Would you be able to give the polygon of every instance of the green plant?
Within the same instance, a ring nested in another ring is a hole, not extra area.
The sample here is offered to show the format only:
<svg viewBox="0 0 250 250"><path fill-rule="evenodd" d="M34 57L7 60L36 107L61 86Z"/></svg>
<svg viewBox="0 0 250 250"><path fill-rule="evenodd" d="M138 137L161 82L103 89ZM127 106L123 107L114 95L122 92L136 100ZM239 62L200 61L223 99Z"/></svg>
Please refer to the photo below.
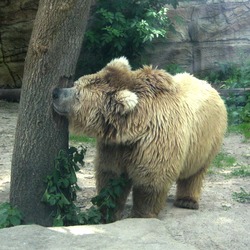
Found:
<svg viewBox="0 0 250 250"><path fill-rule="evenodd" d="M213 162L213 166L214 166L218 168L230 167L234 165L236 163L236 159L234 157L227 154L221 152L221 153L218 154L215 158Z"/></svg>
<svg viewBox="0 0 250 250"><path fill-rule="evenodd" d="M170 28L171 24L167 16L167 9L166 4L170 4L175 7L178 5L178 0L151 0L139 1L131 0L127 1L119 0L99 0L94 7L91 17L89 27L85 33L84 46L84 58L80 58L78 65L79 74L93 73L103 67L108 62L115 57L120 56L125 56L129 59L133 66L138 66L141 62L141 58L145 47L157 38L164 38Z"/></svg>
<svg viewBox="0 0 250 250"><path fill-rule="evenodd" d="M176 64L169 64L165 66L165 70L169 73L174 75L178 73L183 73L184 71L180 65Z"/></svg>
<svg viewBox="0 0 250 250"><path fill-rule="evenodd" d="M231 132L235 132L243 134L246 139L250 139L250 93L246 92L244 95L240 96L235 96L231 95L225 98L224 99L225 102L227 107L228 115L228 125L229 123L228 131Z"/></svg>
<svg viewBox="0 0 250 250"><path fill-rule="evenodd" d="M100 191L99 195L95 196L92 200L92 204L98 207L99 211L105 211L102 216L102 221L106 222L104 223L109 223L114 221L115 219L115 213L117 206L117 201L121 195L125 186L128 185L129 180L123 175L122 174L119 178L115 179L110 179L108 186Z"/></svg>
<svg viewBox="0 0 250 250"><path fill-rule="evenodd" d="M250 81L250 61L242 58L241 63L222 62L218 62L216 63L217 69L216 71L212 71L208 74L201 76L203 78L212 83L219 83L217 82L223 83L223 88L244 88L248 86Z"/></svg>
<svg viewBox="0 0 250 250"><path fill-rule="evenodd" d="M4 228L18 225L22 224L22 220L23 216L19 209L6 202L1 204L0 205L0 228Z"/></svg>
<svg viewBox="0 0 250 250"><path fill-rule="evenodd" d="M234 197L232 198L238 202L243 203L249 203L250 201L250 193L245 191L241 186L240 190L241 188L241 192L234 192L232 196Z"/></svg>
<svg viewBox="0 0 250 250"><path fill-rule="evenodd" d="M240 113L240 117L243 122L250 123L250 96L248 100L247 99L247 104L243 107Z"/></svg>
<svg viewBox="0 0 250 250"><path fill-rule="evenodd" d="M246 166L240 166L240 168L234 169L231 173L232 176L245 177L249 177L250 175L250 169L248 165L248 167Z"/></svg>
<svg viewBox="0 0 250 250"><path fill-rule="evenodd" d="M250 122L250 94L249 92L245 92L245 93L239 96L236 96L232 94L224 98L225 103L227 106L228 114L228 118L229 124L233 124L248 123Z"/></svg>
<svg viewBox="0 0 250 250"><path fill-rule="evenodd" d="M242 124L234 125L229 126L228 131L230 132L239 133L243 134L246 139L246 140L250 139L250 123L240 123Z"/></svg>
<svg viewBox="0 0 250 250"><path fill-rule="evenodd" d="M61 150L55 160L55 167L52 175L47 176L46 183L47 183L47 187L43 196L42 201L50 205L55 207L56 212L52 215L54 218L53 225L56 226L78 224L78 210L74 203L73 203L76 199L76 192L79 188L77 184L77 180L76 173L79 169L77 163L83 164L84 154L85 156L86 149L82 147L79 149L72 147L66 152Z"/></svg>
<svg viewBox="0 0 250 250"><path fill-rule="evenodd" d="M77 182L76 172L79 171L78 163L84 164L84 156L86 152L85 148L78 149L74 147L71 147L68 152L61 150L55 160L55 168L52 175L47 176L46 182L47 186L46 190L42 198L42 201L55 208L55 212L52 214L53 218L53 226L62 226L86 224L98 224L102 222L108 223L114 221L115 212L117 207L117 200L122 193L123 188L127 185L128 180L122 174L119 178L110 180L107 187L101 190L97 196L93 197L91 201L93 205L85 211L81 211L74 203L76 200L76 192L79 188Z"/></svg>
<svg viewBox="0 0 250 250"><path fill-rule="evenodd" d="M87 143L94 144L96 141L96 139L91 137L88 137L80 135L70 134L69 139L71 141L76 142Z"/></svg>
<svg viewBox="0 0 250 250"><path fill-rule="evenodd" d="M109 223L113 222L115 219L115 214L117 207L117 202L119 198L123 191L123 188L128 184L129 180L123 175L122 175L118 178L114 179L110 179L108 185L100 191L100 193L91 199L92 204L93 204L88 210L80 212L79 215L79 224L90 224Z"/></svg>

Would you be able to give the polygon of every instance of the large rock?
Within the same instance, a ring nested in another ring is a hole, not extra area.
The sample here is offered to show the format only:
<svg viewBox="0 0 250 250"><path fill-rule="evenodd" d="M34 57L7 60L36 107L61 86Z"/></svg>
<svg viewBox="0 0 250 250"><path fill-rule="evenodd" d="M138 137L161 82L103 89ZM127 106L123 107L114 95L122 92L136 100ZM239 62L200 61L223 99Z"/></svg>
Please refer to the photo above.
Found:
<svg viewBox="0 0 250 250"><path fill-rule="evenodd" d="M140 249L147 250L160 250L164 249L179 250L185 249L188 250L193 250L198 249L191 245L178 242L169 234L161 221L156 219L127 219L114 223L105 225L87 226L60 227L56 228L47 228L35 225L25 226L19 226L7 229L1 229L0 234L1 249L24 250L31 249L38 250L42 249L57 250L70 249L74 250L79 249L90 250L94 249L107 250L126 250L124 249L136 250Z"/></svg>
<svg viewBox="0 0 250 250"><path fill-rule="evenodd" d="M196 0L185 2L182 1L177 9L170 8L168 14L175 27L175 32L169 33L168 40L156 43L155 50L150 52L150 62L163 68L169 64L177 64L181 66L189 72L205 72L216 69L220 63L234 63L241 64L245 61L250 60L250 27L249 23L250 17L250 1L246 0Z"/></svg>
<svg viewBox="0 0 250 250"><path fill-rule="evenodd" d="M24 61L27 50L32 28L38 5L39 0L1 0L0 5L0 88L19 87L21 86L22 77L23 73Z"/></svg>

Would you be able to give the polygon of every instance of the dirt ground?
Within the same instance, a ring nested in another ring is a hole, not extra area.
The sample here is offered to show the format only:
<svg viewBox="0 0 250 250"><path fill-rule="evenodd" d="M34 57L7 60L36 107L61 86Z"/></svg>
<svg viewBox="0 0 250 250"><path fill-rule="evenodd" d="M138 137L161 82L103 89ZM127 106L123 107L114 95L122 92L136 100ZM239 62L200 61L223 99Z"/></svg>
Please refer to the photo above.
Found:
<svg viewBox="0 0 250 250"><path fill-rule="evenodd" d="M174 239L183 243L188 243L195 246L198 249L206 250L211 249L238 249L236 250L250 249L250 203L239 203L232 198L233 192L240 192L240 187L250 193L250 181L249 177L226 177L227 174L239 165L250 166L250 143L243 140L242 135L230 134L225 138L222 151L235 157L237 161L233 166L224 170L217 170L207 176L205 181L204 188L199 210L190 210L173 207L173 203L175 190L175 186L172 187L168 198L166 207L160 214L159 219L163 222L167 229ZM0 203L8 201L9 197L11 161L14 139L15 128L17 119L18 104L0 101ZM90 199L95 195L95 184L93 166L93 159L96 151L92 145L87 145L88 149L85 161L86 166L79 171L78 176L78 180L79 186L83 189L78 194L78 204L83 208L88 207L90 203ZM131 209L131 195L127 203L127 210Z"/></svg>

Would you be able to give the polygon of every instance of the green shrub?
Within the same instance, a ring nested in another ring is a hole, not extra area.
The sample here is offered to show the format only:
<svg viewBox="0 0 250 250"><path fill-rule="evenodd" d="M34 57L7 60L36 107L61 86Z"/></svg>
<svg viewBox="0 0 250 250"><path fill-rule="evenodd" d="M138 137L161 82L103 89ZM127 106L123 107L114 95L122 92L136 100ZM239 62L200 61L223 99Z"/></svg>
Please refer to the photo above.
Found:
<svg viewBox="0 0 250 250"><path fill-rule="evenodd" d="M68 152L60 151L57 158L55 160L55 168L52 175L47 176L47 187L43 196L42 201L50 206L53 206L55 211L52 215L53 217L53 226L83 225L84 224L98 224L103 222L108 223L114 221L117 200L122 193L123 188L127 185L127 179L122 175L117 179L111 179L107 187L101 190L97 196L93 197L91 201L93 205L85 211L81 211L74 203L77 197L76 192L79 188L77 182L76 172L79 171L78 163L84 164L83 160L86 152L86 148L80 148L80 150L74 147L71 147Z"/></svg>
<svg viewBox="0 0 250 250"><path fill-rule="evenodd" d="M227 106L228 115L229 131L230 132L237 132L241 133L245 136L246 140L250 138L250 95L249 91L246 95L242 96L230 96L224 99Z"/></svg>
<svg viewBox="0 0 250 250"><path fill-rule="evenodd" d="M77 184L77 180L76 173L79 169L77 163L83 164L84 154L85 156L86 149L81 147L80 149L74 148L76 147L72 147L66 152L61 150L55 160L55 167L52 175L47 176L46 183L47 183L47 187L43 196L41 200L51 206L55 207L55 213L51 215L54 217L53 225L56 226L68 225L72 225L78 224L78 210L74 203L76 199L76 191L80 189Z"/></svg>
<svg viewBox="0 0 250 250"><path fill-rule="evenodd" d="M212 71L208 74L199 76L201 77L212 83L223 83L223 87L226 88L244 88L248 86L249 86L250 80L250 61L244 60L242 60L241 64L238 64L229 62L217 63L217 71Z"/></svg>
<svg viewBox="0 0 250 250"><path fill-rule="evenodd" d="M236 124L229 126L228 131L231 132L243 134L246 140L250 139L250 123L239 123L241 124Z"/></svg>
<svg viewBox="0 0 250 250"><path fill-rule="evenodd" d="M180 65L176 64L169 64L165 66L165 70L169 73L173 75L180 73L183 73L185 71Z"/></svg>
<svg viewBox="0 0 250 250"><path fill-rule="evenodd" d="M126 56L130 61L133 67L141 64L142 56L145 46L149 44L155 39L160 37L165 38L171 24L167 16L167 11L166 4L168 3L175 7L177 6L178 2L177 0L154 0L139 1L131 0L127 1L119 0L99 0L94 7L91 16L90 24L85 33L83 48L83 57L80 58L77 71L79 75L91 73L95 72L100 69L115 57L122 56Z"/></svg>
<svg viewBox="0 0 250 250"><path fill-rule="evenodd" d="M106 212L102 214L102 216L101 220L106 223L114 222L115 218L115 213L117 206L117 201L121 194L122 196L123 189L128 183L129 182L123 174L119 178L115 179L110 179L108 186L106 188L102 189L100 193L91 200L92 204L98 207L99 211L104 211Z"/></svg>
<svg viewBox="0 0 250 250"><path fill-rule="evenodd" d="M4 228L18 225L22 224L22 220L23 216L19 209L6 202L7 203L4 203L0 204L0 228Z"/></svg>

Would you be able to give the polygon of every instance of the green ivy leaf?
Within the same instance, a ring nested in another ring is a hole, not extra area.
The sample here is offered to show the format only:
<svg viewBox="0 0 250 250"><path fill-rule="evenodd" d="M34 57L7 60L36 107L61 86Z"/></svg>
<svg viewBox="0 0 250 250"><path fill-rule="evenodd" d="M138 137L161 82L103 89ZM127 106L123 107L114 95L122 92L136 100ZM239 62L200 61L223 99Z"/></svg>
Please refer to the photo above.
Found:
<svg viewBox="0 0 250 250"><path fill-rule="evenodd" d="M0 216L0 228L4 227L5 224L8 218L8 213L1 213Z"/></svg>
<svg viewBox="0 0 250 250"><path fill-rule="evenodd" d="M13 216L9 218L11 225L16 226L16 225L20 225L21 223L21 218L20 218L17 216Z"/></svg>
<svg viewBox="0 0 250 250"><path fill-rule="evenodd" d="M48 202L50 198L50 195L47 188L46 190L42 197L42 201L44 202Z"/></svg>
<svg viewBox="0 0 250 250"><path fill-rule="evenodd" d="M63 220L61 216L59 215L58 217L54 218L53 222L53 226L57 227L64 226Z"/></svg>

